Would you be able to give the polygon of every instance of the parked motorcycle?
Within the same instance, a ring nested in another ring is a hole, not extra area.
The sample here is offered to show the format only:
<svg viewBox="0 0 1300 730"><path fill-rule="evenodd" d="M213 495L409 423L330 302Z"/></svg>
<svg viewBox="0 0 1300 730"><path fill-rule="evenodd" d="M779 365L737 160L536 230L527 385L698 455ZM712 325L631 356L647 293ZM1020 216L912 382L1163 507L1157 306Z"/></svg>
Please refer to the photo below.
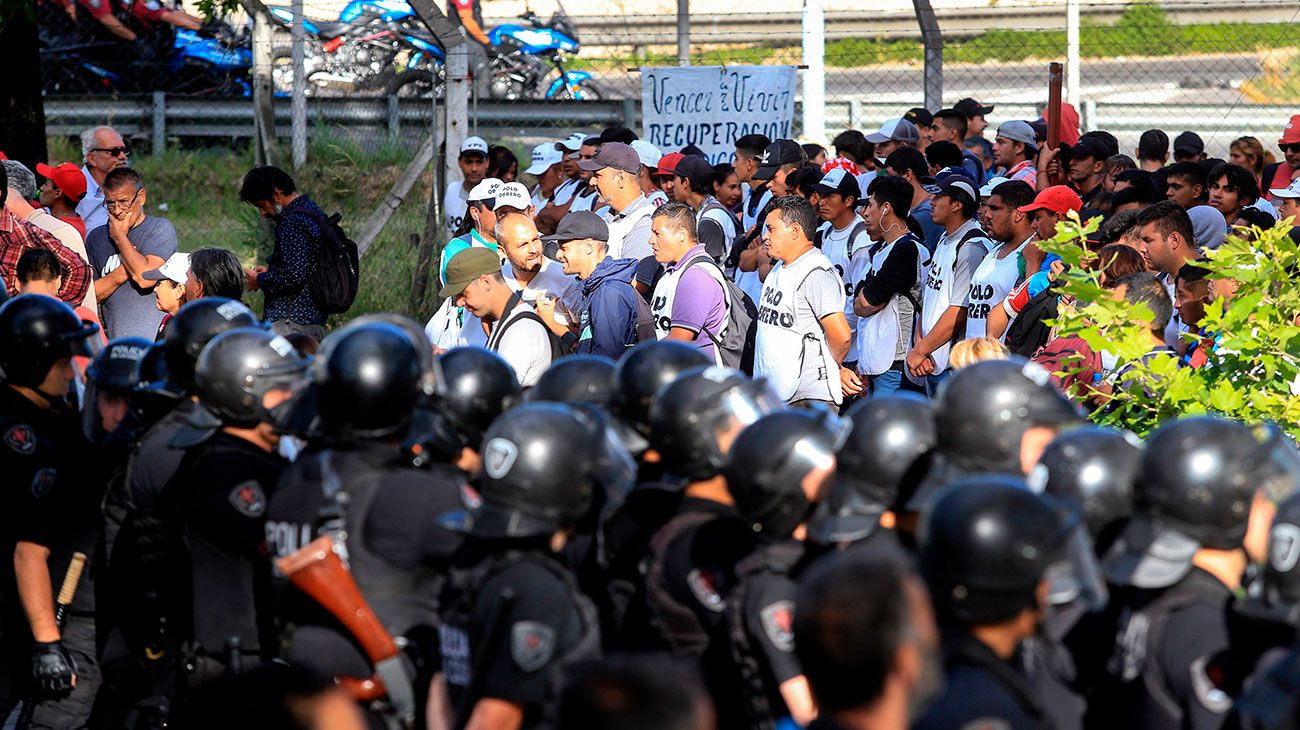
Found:
<svg viewBox="0 0 1300 730"><path fill-rule="evenodd" d="M330 21L308 18L304 19L304 66L307 95L314 95L330 89L351 91L382 88L401 66L398 60L406 48L400 39L403 21L400 15L373 3L352 2L345 9L346 20ZM291 45L274 49L272 76L276 92L291 93L293 78ZM271 16L283 27L290 30L294 21L292 11L281 7L270 7ZM390 3L394 0L381 0Z"/></svg>

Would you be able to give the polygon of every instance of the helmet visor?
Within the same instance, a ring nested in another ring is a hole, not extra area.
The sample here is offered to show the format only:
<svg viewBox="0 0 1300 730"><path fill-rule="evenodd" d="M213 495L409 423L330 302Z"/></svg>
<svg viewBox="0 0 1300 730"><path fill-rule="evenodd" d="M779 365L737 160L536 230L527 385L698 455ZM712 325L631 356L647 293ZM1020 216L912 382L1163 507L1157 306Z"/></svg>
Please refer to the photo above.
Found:
<svg viewBox="0 0 1300 730"><path fill-rule="evenodd" d="M1108 593L1104 577L1085 527L1079 519L1073 518L1069 526L1063 546L1057 561L1049 565L1044 576L1048 586L1048 604L1059 607L1069 604L1080 606L1089 611L1101 610L1108 603Z"/></svg>
<svg viewBox="0 0 1300 730"><path fill-rule="evenodd" d="M721 443L725 438L729 444L741 430L768 414L783 409L785 405L764 381L750 381L741 386L733 388L722 395L710 414L702 415L716 443Z"/></svg>
<svg viewBox="0 0 1300 730"><path fill-rule="evenodd" d="M96 323L83 320L81 329L62 335L62 339L69 344L71 355L92 358L103 349L103 339L99 336L100 328Z"/></svg>
<svg viewBox="0 0 1300 730"><path fill-rule="evenodd" d="M1281 429L1272 424L1263 424L1255 430L1256 437L1263 443L1264 459L1258 473L1259 487L1273 504L1280 504L1300 490L1300 454L1295 445Z"/></svg>

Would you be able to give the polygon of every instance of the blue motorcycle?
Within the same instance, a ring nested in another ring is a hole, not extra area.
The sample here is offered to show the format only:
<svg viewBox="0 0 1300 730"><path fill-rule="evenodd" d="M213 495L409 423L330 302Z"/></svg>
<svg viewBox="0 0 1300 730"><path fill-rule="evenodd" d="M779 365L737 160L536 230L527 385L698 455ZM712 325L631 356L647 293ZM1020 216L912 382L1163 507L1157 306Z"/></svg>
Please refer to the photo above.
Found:
<svg viewBox="0 0 1300 730"><path fill-rule="evenodd" d="M589 72L565 69L566 56L578 53L580 45L576 31L561 6L549 21L544 21L530 10L519 16L527 25L509 23L488 29L491 82L490 89L491 98L497 100L546 99L597 100L604 98ZM388 86L387 94L397 96L426 96L432 93L441 97L444 86L444 73L440 63L435 70L409 70L399 74ZM427 43L436 47L431 38L426 38ZM369 0L391 2L396 0Z"/></svg>

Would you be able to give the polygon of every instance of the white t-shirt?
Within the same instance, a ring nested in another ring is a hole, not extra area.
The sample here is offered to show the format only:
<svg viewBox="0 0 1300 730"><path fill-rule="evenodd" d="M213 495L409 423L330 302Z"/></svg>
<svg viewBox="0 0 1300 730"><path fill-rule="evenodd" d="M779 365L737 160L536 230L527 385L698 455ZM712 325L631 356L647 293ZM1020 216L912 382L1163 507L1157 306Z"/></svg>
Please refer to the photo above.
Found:
<svg viewBox="0 0 1300 730"><path fill-rule="evenodd" d="M455 306L455 298L450 297L443 300L442 304L426 324L425 332L432 344L440 350L449 350L457 347L470 346L486 348L487 336L481 321L467 309Z"/></svg>
<svg viewBox="0 0 1300 730"><path fill-rule="evenodd" d="M467 214L467 196L468 192L464 187L463 181L454 181L449 184L444 197L445 222L448 238L454 237L462 225Z"/></svg>
<svg viewBox="0 0 1300 730"><path fill-rule="evenodd" d="M856 362L858 358L858 344L856 334L858 326L858 316L854 313L852 294L857 282L863 279L871 267L871 257L866 253L872 243L861 218L855 215L849 225L841 230L834 228L832 223L827 221L817 230L821 236L821 251L829 260L844 284L846 299L845 313L852 337L849 352L845 358L845 362Z"/></svg>
<svg viewBox="0 0 1300 730"><path fill-rule="evenodd" d="M971 278L966 323L966 338L971 339L986 336L988 318L990 309L1001 304L1019 279L1019 253L1029 241L1027 240L1009 251L1005 257L997 258L1001 247L988 253L975 270Z"/></svg>
<svg viewBox="0 0 1300 730"><path fill-rule="evenodd" d="M576 299L574 288L580 286L580 281L575 277L563 273L563 265L556 261L543 257L542 267L530 282L521 288L519 281L515 278L512 268L508 262L503 264L502 273L508 286L515 291L520 291L523 301L534 307L539 297L564 300ZM563 323L562 307L557 307L557 314Z"/></svg>
<svg viewBox="0 0 1300 730"><path fill-rule="evenodd" d="M528 387L535 385L541 375L552 363L551 337L543 324L531 319L515 322L525 311L531 311L531 306L519 302L504 319L493 326L493 333L509 324L500 338L489 336L489 348L498 353L515 371L521 386Z"/></svg>
<svg viewBox="0 0 1300 730"><path fill-rule="evenodd" d="M759 312L755 346L755 376L766 377L778 395L788 402L810 399L841 403L842 397L839 369L826 340L820 319L845 309L844 296L840 281L825 256L814 247L787 265L779 263L768 273L758 302Z"/></svg>

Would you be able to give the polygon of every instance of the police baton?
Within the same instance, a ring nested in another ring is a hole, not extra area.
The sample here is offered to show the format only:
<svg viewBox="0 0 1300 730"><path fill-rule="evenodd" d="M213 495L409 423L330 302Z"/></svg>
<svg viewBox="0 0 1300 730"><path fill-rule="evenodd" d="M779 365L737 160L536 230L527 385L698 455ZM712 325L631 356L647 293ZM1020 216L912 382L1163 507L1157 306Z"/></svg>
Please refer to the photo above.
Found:
<svg viewBox="0 0 1300 730"><path fill-rule="evenodd" d="M487 624L487 630L481 649L474 654L469 682L457 706L453 726L454 730L464 730L469 722L484 680L483 676L490 657L494 656L498 650L503 630L503 622L509 615L516 597L513 589L507 588L502 590L499 596L494 602L489 613Z"/></svg>
<svg viewBox="0 0 1300 730"><path fill-rule="evenodd" d="M72 556L58 594L54 611L55 624L60 630L64 625L68 608L74 599L87 558L86 554L82 552L75 552ZM23 701L23 705L15 725L17 730L27 730L31 724L36 700L34 692Z"/></svg>

